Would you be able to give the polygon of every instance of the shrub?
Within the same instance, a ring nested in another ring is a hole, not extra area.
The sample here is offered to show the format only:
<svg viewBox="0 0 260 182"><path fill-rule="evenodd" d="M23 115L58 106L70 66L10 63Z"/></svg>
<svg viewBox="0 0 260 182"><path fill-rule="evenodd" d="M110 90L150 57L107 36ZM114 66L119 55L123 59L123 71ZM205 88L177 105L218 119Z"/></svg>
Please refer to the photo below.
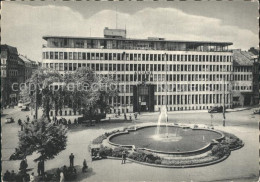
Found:
<svg viewBox="0 0 260 182"><path fill-rule="evenodd" d="M224 143L229 146L230 149L235 149L233 148L241 147L243 144L242 140L241 140L237 137L234 135L229 133L225 133L225 140L222 141L222 143Z"/></svg>
<svg viewBox="0 0 260 182"><path fill-rule="evenodd" d="M151 153L149 153L142 151L136 151L138 152L134 152L128 156L130 158L137 161L151 163L155 163L156 160L159 160L156 162L160 163L158 162L160 161L161 164L161 160L160 157L156 156Z"/></svg>
<svg viewBox="0 0 260 182"><path fill-rule="evenodd" d="M125 148L121 147L118 147L113 150L112 151L112 157L122 157L122 152L125 151L127 156L129 153Z"/></svg>
<svg viewBox="0 0 260 182"><path fill-rule="evenodd" d="M103 140L107 138L106 134L102 134L104 135L99 136L92 141L93 144L100 144L104 141Z"/></svg>
<svg viewBox="0 0 260 182"><path fill-rule="evenodd" d="M229 154L230 152L229 146L225 144L218 144L214 146L211 151L213 155L219 157L217 158L222 158L224 156Z"/></svg>
<svg viewBox="0 0 260 182"><path fill-rule="evenodd" d="M156 161L155 159L155 164L161 164L162 160L161 159L157 159Z"/></svg>
<svg viewBox="0 0 260 182"><path fill-rule="evenodd" d="M101 147L99 151L99 155L103 158L106 158L108 156L112 156L112 149L107 147Z"/></svg>

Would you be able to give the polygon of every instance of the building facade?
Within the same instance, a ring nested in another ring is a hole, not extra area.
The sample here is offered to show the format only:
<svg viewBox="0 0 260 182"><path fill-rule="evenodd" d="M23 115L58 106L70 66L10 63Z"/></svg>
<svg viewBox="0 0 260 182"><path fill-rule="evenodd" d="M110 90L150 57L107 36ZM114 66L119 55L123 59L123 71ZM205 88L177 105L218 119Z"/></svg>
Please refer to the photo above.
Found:
<svg viewBox="0 0 260 182"><path fill-rule="evenodd" d="M258 79L259 75L258 66L258 61L256 56L250 52L246 51L237 50L233 50L233 65L234 69L233 76L234 77L233 82L233 106L243 106L241 107L247 106L254 105L259 103L259 83Z"/></svg>
<svg viewBox="0 0 260 182"><path fill-rule="evenodd" d="M167 41L161 38L135 39L125 38L122 34L122 29L117 36L116 32L112 33L106 29L104 38L88 37L78 37L44 36L43 39L48 43L43 46L43 55L42 66L48 68L54 69L58 71L62 74L67 71L73 71L81 67L89 67L96 71L97 74L104 75L110 74L120 81L119 86L119 96L114 98L108 98L112 113L120 111L125 112L147 111L151 112L155 111L159 111L161 106L167 104L168 111L185 110L197 110L208 109L213 106L219 106L224 104L228 108L232 107L232 98L231 85L233 69L233 60L232 53L227 47L233 43L225 42L207 42L185 41ZM107 31L110 35L105 35ZM114 37L109 37L113 34Z"/></svg>
<svg viewBox="0 0 260 182"><path fill-rule="evenodd" d="M1 107L4 107L8 105L13 105L17 103L19 99L19 88L18 86L22 83L23 83L29 78L30 78L34 70L38 69L38 63L34 61L32 61L23 56L18 54L17 48L4 44L6 45L1 45Z"/></svg>
<svg viewBox="0 0 260 182"><path fill-rule="evenodd" d="M17 49L14 47L7 45L1 45L1 106L12 104L17 102L18 94L18 92L13 89L12 88L12 84L21 81L19 78L23 64L22 62L19 62Z"/></svg>
<svg viewBox="0 0 260 182"><path fill-rule="evenodd" d="M30 78L34 71L38 69L38 65L39 66L37 62L31 60L25 56L21 55L19 55L19 59L24 63L23 71L24 69L24 74L22 75L24 82L28 79Z"/></svg>

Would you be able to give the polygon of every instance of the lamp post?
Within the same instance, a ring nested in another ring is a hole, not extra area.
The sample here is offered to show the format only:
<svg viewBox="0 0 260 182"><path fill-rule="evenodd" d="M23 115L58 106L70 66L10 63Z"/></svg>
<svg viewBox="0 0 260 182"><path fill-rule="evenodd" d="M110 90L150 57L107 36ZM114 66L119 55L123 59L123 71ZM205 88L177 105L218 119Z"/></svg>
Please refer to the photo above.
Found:
<svg viewBox="0 0 260 182"><path fill-rule="evenodd" d="M225 127L225 87L226 89L225 84L225 73L224 73L222 78L223 80L223 84L224 82L223 87L223 127ZM223 71L223 68L222 69Z"/></svg>
<svg viewBox="0 0 260 182"><path fill-rule="evenodd" d="M37 78L36 76L36 86L35 91L36 89L35 96L35 118L37 121L38 117L38 74L36 74Z"/></svg>
<svg viewBox="0 0 260 182"><path fill-rule="evenodd" d="M167 95L167 55L165 52L165 101L166 111L167 109L167 104L168 100ZM167 121L168 123L168 120Z"/></svg>
<svg viewBox="0 0 260 182"><path fill-rule="evenodd" d="M122 55L124 62L124 115L126 112L126 55L124 51L122 54Z"/></svg>

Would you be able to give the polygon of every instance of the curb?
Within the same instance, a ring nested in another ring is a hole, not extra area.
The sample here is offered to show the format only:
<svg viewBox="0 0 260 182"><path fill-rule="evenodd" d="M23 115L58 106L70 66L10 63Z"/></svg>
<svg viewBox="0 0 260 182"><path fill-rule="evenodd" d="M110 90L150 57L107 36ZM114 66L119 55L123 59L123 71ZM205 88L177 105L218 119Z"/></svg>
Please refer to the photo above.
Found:
<svg viewBox="0 0 260 182"><path fill-rule="evenodd" d="M243 143L241 144L243 145L232 149L229 150L232 151L233 151L243 148L245 144Z"/></svg>
<svg viewBox="0 0 260 182"><path fill-rule="evenodd" d="M191 165L185 165L181 166L169 165L155 164L143 162L138 161L128 158L126 159L129 161L143 165L154 167L167 168L189 168L202 167L211 165L216 164L225 160L229 157L230 154L229 154L225 156L220 159L210 162L202 163ZM107 159L121 160L121 158L115 157L107 157Z"/></svg>

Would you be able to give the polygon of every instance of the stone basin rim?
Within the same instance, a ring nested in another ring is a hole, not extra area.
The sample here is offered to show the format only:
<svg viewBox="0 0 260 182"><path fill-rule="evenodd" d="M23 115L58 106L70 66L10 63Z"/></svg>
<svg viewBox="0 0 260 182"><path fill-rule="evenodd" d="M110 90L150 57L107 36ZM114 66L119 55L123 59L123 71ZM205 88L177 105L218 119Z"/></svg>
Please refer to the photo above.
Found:
<svg viewBox="0 0 260 182"><path fill-rule="evenodd" d="M119 135L128 134L131 132L139 130L144 128L153 127L157 127L156 123L152 125L141 126L131 129L127 129L124 131L120 131L108 136L107 140L109 144L114 146L121 147L125 147L131 149L135 148L136 149L142 150L150 152L162 154L181 155L195 155L203 153L211 149L214 144L215 146L216 142L218 142L224 139L225 135L222 132L210 129L202 128L192 128L188 126L184 125L180 126L178 125L166 124L162 124L159 126L166 126L184 128L182 129L188 128L194 130L204 130L213 132L217 133L221 135L219 138L213 139L210 143L203 147L199 149L190 151L176 152L171 152L156 150L151 149L147 148L136 148L135 145L123 145L114 143L109 140L114 137Z"/></svg>

